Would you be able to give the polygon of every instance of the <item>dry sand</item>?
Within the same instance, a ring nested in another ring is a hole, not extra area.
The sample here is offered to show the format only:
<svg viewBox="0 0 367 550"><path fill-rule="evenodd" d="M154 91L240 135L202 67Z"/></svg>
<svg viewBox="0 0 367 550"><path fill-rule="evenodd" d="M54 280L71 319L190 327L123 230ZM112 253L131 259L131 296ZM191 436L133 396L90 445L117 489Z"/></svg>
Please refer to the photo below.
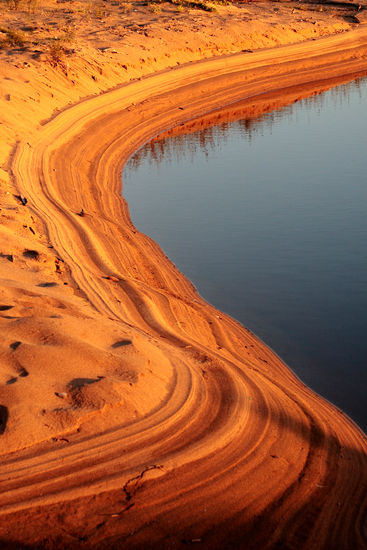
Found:
<svg viewBox="0 0 367 550"><path fill-rule="evenodd" d="M89 2L49 2L36 14L4 9L2 16L0 162L1 223L0 232L0 311L2 334L0 372L1 489L0 548L182 548L193 544L205 548L237 548L352 549L366 548L367 443L364 434L340 411L305 387L275 355L248 330L203 301L154 242L134 229L121 193L120 173L128 156L147 139L163 131L178 133L242 114L253 116L367 73L367 28L356 25L356 7L320 8L289 3L219 6L214 14L166 4L156 7L118 2L91 7ZM9 27L40 35L36 41L24 37L24 50L5 45ZM55 54L54 21L68 39ZM241 106L225 107L241 99Z"/></svg>

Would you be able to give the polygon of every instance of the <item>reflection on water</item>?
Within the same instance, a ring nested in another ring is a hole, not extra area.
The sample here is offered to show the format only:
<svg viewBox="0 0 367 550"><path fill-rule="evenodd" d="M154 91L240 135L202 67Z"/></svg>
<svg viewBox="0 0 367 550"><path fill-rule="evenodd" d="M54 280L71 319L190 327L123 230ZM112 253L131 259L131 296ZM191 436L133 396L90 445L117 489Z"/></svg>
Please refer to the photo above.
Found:
<svg viewBox="0 0 367 550"><path fill-rule="evenodd" d="M124 195L128 201L134 225L158 242L167 254L194 283L206 299L250 328L268 343L307 384L348 412L363 429L367 429L367 412L365 403L367 342L365 331L367 326L366 243L367 168L365 131L367 119L367 80L359 80L257 118L249 117L193 131L200 123L173 130L173 135L155 139L139 150L129 161L124 171Z"/></svg>
<svg viewBox="0 0 367 550"><path fill-rule="evenodd" d="M126 167L126 172L128 176L134 171L138 170L143 163L156 164L178 162L184 160L193 162L199 148L206 157L221 150L231 137L228 131L235 127L243 139L249 142L254 138L261 136L266 132L271 135L273 125L277 123L280 119L289 122L293 122L299 108L296 102L285 106L280 110L274 110L264 115L208 125L192 133L191 128L195 128L200 125L188 123L188 126L177 127L163 135L156 137L139 149L130 159ZM329 105L331 97L333 103L340 108L350 104L350 93L351 89L358 93L359 100L363 103L363 89L364 85L364 79L354 81L331 89L326 93L314 94L302 100L302 109L312 110L319 115L324 105ZM244 107L245 112L250 109Z"/></svg>

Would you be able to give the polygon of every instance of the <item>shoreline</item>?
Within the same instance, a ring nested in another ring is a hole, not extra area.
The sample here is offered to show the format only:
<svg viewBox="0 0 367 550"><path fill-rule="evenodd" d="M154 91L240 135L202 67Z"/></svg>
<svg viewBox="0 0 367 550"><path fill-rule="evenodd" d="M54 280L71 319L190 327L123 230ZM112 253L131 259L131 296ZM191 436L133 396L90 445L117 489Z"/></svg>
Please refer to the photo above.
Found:
<svg viewBox="0 0 367 550"><path fill-rule="evenodd" d="M133 162L129 167L123 166L123 181L125 181L126 169L129 174L130 187L133 183L133 175L140 170L140 163L146 166L147 159L157 165L164 161L166 154L165 149L168 145L168 158L172 161L171 139L174 143L185 144L185 137L193 133L201 138L195 137L195 143L200 140L200 148L212 144L213 135L212 130L218 128L222 131L226 126L240 121L246 123L246 131L251 131L252 125L262 121L264 117L292 109L295 104L327 93L357 82L365 82L367 73L362 71L359 75L353 75L353 81L350 75L341 76L332 80L324 79L318 83L312 83L307 92L307 85L283 90L246 99L237 103L229 105L187 122L175 126L171 129L157 135L144 144L128 159L127 164ZM171 257L170 251L165 251L179 270L193 283L198 294L211 305L231 316L241 324L246 327L284 363L303 384L307 386L321 398L326 400L349 418L361 431L365 433L365 426L363 414L355 416L348 408L348 404L338 404L318 386L318 379L306 382L301 372L296 367L296 361L280 352L279 341L273 341L273 345L269 343L274 335L268 332L267 336L258 332L256 324L261 320L255 316L255 326L252 319L242 320L229 308L220 307L214 298L200 291L201 283L198 288L196 279L189 275L184 267L178 268L176 263L182 260L180 255ZM161 247L165 250L165 241L150 235L149 226L144 226L144 220L141 216L133 222L141 232L156 240ZM138 205L135 198L133 204L129 204L133 220L136 214L134 210ZM181 151L180 145L176 145L175 151L177 155ZM298 361L304 361L304 354L298 354ZM129 203L129 195L122 194ZM163 239L165 234L160 233Z"/></svg>
<svg viewBox="0 0 367 550"><path fill-rule="evenodd" d="M111 548L123 541L131 547L181 544L199 539L204 548L222 547L269 548L281 541L303 548L362 548L365 543L362 524L367 502L364 492L367 442L363 433L340 411L307 388L264 343L232 319L205 302L154 242L134 229L120 191L120 176L123 164L134 149L157 132L218 109L228 101L266 91L317 81L326 69L335 77L347 67L356 73L364 69L367 46L367 30L362 28L346 35L190 64L167 70L67 108L48 122L25 143L18 144L11 163L19 194L27 198L27 208L41 220L44 234L64 265L62 276L65 292L54 286L41 288L48 307L67 312L66 329L78 318L90 332L88 346L98 339L98 349L117 349L118 359L106 373L95 359L83 369L77 363L59 377L68 381L71 372L95 382L64 391L69 407L44 412L48 424L54 423L54 434L67 432L67 444L44 437L14 454L5 455L0 471L6 479L2 503L0 539L4 539L4 523L17 541L52 540L50 548L60 548L72 540L75 547L99 547L107 541ZM82 522L85 540L57 531L57 540L52 538L54 515L68 512L73 517L72 534ZM49 316L40 329L57 334L59 320ZM20 442L5 431L2 437L15 451ZM24 515L31 521L19 531L18 521ZM50 344L63 347L64 343L59 335ZM96 398L102 405L93 409ZM103 509L108 517L101 522ZM115 521L123 514L124 522Z"/></svg>

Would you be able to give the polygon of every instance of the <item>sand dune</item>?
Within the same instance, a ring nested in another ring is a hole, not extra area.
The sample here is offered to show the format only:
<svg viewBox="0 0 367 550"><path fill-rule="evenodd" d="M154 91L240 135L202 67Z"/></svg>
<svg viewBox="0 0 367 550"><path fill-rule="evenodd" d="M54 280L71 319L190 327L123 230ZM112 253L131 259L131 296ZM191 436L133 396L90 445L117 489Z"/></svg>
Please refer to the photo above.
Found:
<svg viewBox="0 0 367 550"><path fill-rule="evenodd" d="M204 548L256 548L335 549L366 548L367 442L363 433L340 411L305 387L275 355L249 331L202 300L188 280L180 274L155 243L135 229L120 193L122 165L133 151L151 136L246 97L277 97L285 87L293 100L328 85L323 78L345 80L366 70L367 30L363 27L352 32L302 44L218 58L164 71L76 104L53 117L25 142L18 143L10 163L20 197L27 197L27 212L34 217L39 240L38 255L22 256L31 271L26 292L18 290L13 269L22 269L9 261L9 278L2 316L4 343L1 352L13 370L5 373L0 416L3 428L1 453L0 538L7 544L52 548L179 548L194 544ZM53 252L59 259L53 276L41 281L40 262L54 264Z"/></svg>

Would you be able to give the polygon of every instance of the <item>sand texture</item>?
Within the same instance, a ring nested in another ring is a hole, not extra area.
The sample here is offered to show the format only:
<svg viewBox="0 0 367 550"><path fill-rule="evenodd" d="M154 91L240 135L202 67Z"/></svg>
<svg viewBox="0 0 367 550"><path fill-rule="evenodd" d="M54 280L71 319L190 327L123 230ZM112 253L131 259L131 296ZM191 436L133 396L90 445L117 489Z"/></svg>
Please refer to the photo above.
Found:
<svg viewBox="0 0 367 550"><path fill-rule="evenodd" d="M40 115L55 107L52 102L32 115L25 106L25 128L16 120L11 124L1 153L9 159L3 165L1 192L0 275L1 362L0 411L0 548L183 548L194 545L204 548L339 550L367 548L367 443L365 435L342 412L304 386L270 349L239 323L207 304L152 240L137 231L131 222L127 205L121 195L121 173L124 162L142 143L161 132L178 133L245 113L250 117L367 73L367 28L361 26L348 32L274 48L221 56L162 70L81 100L41 120ZM57 93L68 95L60 83Z"/></svg>

